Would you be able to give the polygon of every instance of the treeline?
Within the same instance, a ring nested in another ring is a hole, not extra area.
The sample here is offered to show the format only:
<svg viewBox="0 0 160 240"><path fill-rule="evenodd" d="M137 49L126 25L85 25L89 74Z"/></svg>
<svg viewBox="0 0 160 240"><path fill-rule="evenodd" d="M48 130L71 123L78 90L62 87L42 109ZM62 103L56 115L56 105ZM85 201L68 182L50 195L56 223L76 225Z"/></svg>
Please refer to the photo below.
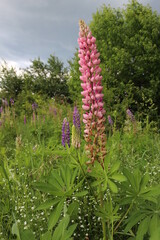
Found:
<svg viewBox="0 0 160 240"><path fill-rule="evenodd" d="M150 120L158 121L160 113L160 73L159 69L160 63L160 16L157 12L153 12L150 6L144 6L136 1L132 0L124 9L114 9L105 5L94 14L90 26L92 33L97 38L97 47L100 54L102 73L103 79L105 107L108 115L111 115L117 122L121 123L128 108L142 120L148 116ZM76 51L74 57L69 62L69 69L64 68L63 63L56 57L51 55L46 64L39 59L34 60L29 68L25 69L23 74L18 75L14 69L8 69L6 66L2 67L0 75L1 80L0 85L1 91L0 96L7 99L12 98L22 103L28 98L30 102L38 96L45 98L52 98L62 99L71 103L81 104L81 91L79 65L78 51Z"/></svg>

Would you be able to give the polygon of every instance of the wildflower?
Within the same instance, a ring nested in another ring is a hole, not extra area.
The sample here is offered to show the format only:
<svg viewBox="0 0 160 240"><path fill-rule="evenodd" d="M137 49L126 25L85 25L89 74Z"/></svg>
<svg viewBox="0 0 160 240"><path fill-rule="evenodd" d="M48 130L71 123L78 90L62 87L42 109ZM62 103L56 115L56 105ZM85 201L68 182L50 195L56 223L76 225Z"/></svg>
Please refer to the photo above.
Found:
<svg viewBox="0 0 160 240"><path fill-rule="evenodd" d="M24 125L26 125L26 116L24 116Z"/></svg>
<svg viewBox="0 0 160 240"><path fill-rule="evenodd" d="M112 120L110 115L108 115L108 121L111 126L113 125L113 120Z"/></svg>
<svg viewBox="0 0 160 240"><path fill-rule="evenodd" d="M102 77L100 74L101 68L99 67L100 61L99 57L100 55L97 50L95 42L96 42L96 38L93 37L91 32L89 28L82 19L80 21L80 30L79 37L78 41L80 49L78 55L80 59L79 63L81 67L79 69L82 74L80 78L82 82L81 85L84 90L80 93L84 96L82 100L83 102L82 108L86 111L83 115L83 121L85 124L84 136L87 144L86 149L89 154L90 160L87 164L93 164L96 159L103 165L104 158L106 154L105 144L106 146L105 121L105 116L104 118L105 111L103 107L104 103L103 102L103 97L102 90L103 88L101 83Z"/></svg>
<svg viewBox="0 0 160 240"><path fill-rule="evenodd" d="M64 118L62 126L62 146L63 144L64 148L67 143L70 148L70 136L69 121L68 123L67 118Z"/></svg>
<svg viewBox="0 0 160 240"><path fill-rule="evenodd" d="M129 119L133 122L135 119L134 115L133 114L130 109L127 109L126 112Z"/></svg>
<svg viewBox="0 0 160 240"><path fill-rule="evenodd" d="M77 108L75 105L73 115L73 119L72 134L72 146L76 147L77 148L81 147L80 146L80 116Z"/></svg>
<svg viewBox="0 0 160 240"><path fill-rule="evenodd" d="M15 105L14 104L14 101L11 97L10 100L11 106Z"/></svg>
<svg viewBox="0 0 160 240"><path fill-rule="evenodd" d="M1 105L0 109L0 113L4 112L3 111L3 107Z"/></svg>
<svg viewBox="0 0 160 240"><path fill-rule="evenodd" d="M73 115L73 123L76 129L77 128L80 132L80 116L77 108L75 105Z"/></svg>
<svg viewBox="0 0 160 240"><path fill-rule="evenodd" d="M35 111L38 107L38 105L35 101L32 105L32 110Z"/></svg>
<svg viewBox="0 0 160 240"><path fill-rule="evenodd" d="M8 106L8 102L6 98L4 99L2 99L2 103L6 108Z"/></svg>

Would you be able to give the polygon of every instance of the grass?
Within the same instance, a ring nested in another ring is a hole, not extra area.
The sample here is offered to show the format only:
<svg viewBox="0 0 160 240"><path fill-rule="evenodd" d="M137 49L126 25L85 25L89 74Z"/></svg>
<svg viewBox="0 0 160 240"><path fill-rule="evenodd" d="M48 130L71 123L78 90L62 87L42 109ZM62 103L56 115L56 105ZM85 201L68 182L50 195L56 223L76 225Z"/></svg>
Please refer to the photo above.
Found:
<svg viewBox="0 0 160 240"><path fill-rule="evenodd" d="M70 130L72 125L72 109L68 106L60 106L51 104L48 108L42 109L37 112L37 119L33 121L32 116L28 116L26 125L23 121L23 116L14 118L10 113L10 117L5 116L5 120L3 124L0 128L0 215L0 239L8 240L17 239L12 233L13 224L16 222L21 230L32 229L36 239L40 239L40 236L48 230L48 220L52 207L47 210L36 210L37 207L48 199L48 194L42 193L36 190L33 186L33 182L43 181L50 173L54 169L63 162L71 161L61 143L61 130L63 118L67 116L70 123ZM136 168L140 169L143 174L149 173L150 177L149 185L160 183L160 166L159 162L160 158L160 137L158 131L146 128L142 129L137 129L136 132L132 129L132 122L130 129L127 122L122 130L112 129L107 125L108 132L107 149L107 160L113 163L119 161L121 162L121 171L126 168L132 172ZM80 208L78 208L77 217L71 221L79 223L74 234L74 239L100 239L101 231L101 222L99 217L93 216L93 212L96 204L92 197L88 195L80 200ZM123 235L116 235L116 239L129 239L123 237ZM84 188L88 188L87 183L85 183ZM82 147L84 144L84 140L82 140Z"/></svg>

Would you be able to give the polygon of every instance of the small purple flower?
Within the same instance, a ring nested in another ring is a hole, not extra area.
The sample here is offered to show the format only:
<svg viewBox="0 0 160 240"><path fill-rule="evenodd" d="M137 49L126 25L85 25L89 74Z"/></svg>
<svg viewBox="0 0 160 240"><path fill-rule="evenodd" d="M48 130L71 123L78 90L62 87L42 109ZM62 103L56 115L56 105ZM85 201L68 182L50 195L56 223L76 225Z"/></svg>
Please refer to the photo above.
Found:
<svg viewBox="0 0 160 240"><path fill-rule="evenodd" d="M73 115L73 123L76 129L78 129L80 132L80 116L77 108L75 105Z"/></svg>
<svg viewBox="0 0 160 240"><path fill-rule="evenodd" d="M11 97L10 99L10 102L12 106L14 105L14 101Z"/></svg>
<svg viewBox="0 0 160 240"><path fill-rule="evenodd" d="M3 107L1 105L0 109L0 113L4 112L3 111Z"/></svg>
<svg viewBox="0 0 160 240"><path fill-rule="evenodd" d="M113 125L113 120L112 120L110 115L108 115L108 121L111 126Z"/></svg>
<svg viewBox="0 0 160 240"><path fill-rule="evenodd" d="M126 110L127 116L131 119L129 120L134 121L135 119L134 115L133 114L130 109L128 109Z"/></svg>
<svg viewBox="0 0 160 240"><path fill-rule="evenodd" d="M2 103L6 108L8 106L8 102L6 98L4 99L2 99Z"/></svg>
<svg viewBox="0 0 160 240"><path fill-rule="evenodd" d="M53 110L54 115L56 116L57 115L57 111L55 107Z"/></svg>
<svg viewBox="0 0 160 240"><path fill-rule="evenodd" d="M26 116L24 116L24 125L26 125Z"/></svg>
<svg viewBox="0 0 160 240"><path fill-rule="evenodd" d="M64 118L62 128L62 146L63 144L64 148L67 143L70 148L70 136L69 121L68 123L67 118Z"/></svg>
<svg viewBox="0 0 160 240"><path fill-rule="evenodd" d="M35 101L32 105L32 110L35 111L38 107L38 105Z"/></svg>

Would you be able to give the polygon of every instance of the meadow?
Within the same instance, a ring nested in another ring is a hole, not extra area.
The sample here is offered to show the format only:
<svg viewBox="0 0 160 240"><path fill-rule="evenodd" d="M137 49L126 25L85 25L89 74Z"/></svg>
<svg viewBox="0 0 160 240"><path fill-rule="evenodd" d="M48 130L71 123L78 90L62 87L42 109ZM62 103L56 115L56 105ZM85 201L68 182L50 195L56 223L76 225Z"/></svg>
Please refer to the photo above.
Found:
<svg viewBox="0 0 160 240"><path fill-rule="evenodd" d="M87 155L84 147L85 143L83 136L83 131L82 114L80 114L81 132L80 146L77 149L73 144L72 134L73 116L73 107L68 104L59 104L52 100L41 106L37 106L34 102L31 106L31 114L27 116L21 115L17 117L15 105L3 106L1 113L0 140L0 239L4 240L17 239L21 240L34 239L48 240L51 239L75 239L98 240L103 239L103 223L102 218L106 222L109 239L121 240L128 239L150 239L154 240L159 239L160 207L160 193L159 189L160 179L160 140L159 131L153 123L146 122L142 129L141 122L132 119L126 115L126 119L121 129L117 128L115 123L106 122L107 142L106 146L107 152L105 159L105 166L103 171L98 161L92 171L87 171ZM70 146L66 145L62 146L62 126L64 118L67 118L70 128ZM79 107L79 112L82 112ZM104 204L101 204L102 199Z"/></svg>

